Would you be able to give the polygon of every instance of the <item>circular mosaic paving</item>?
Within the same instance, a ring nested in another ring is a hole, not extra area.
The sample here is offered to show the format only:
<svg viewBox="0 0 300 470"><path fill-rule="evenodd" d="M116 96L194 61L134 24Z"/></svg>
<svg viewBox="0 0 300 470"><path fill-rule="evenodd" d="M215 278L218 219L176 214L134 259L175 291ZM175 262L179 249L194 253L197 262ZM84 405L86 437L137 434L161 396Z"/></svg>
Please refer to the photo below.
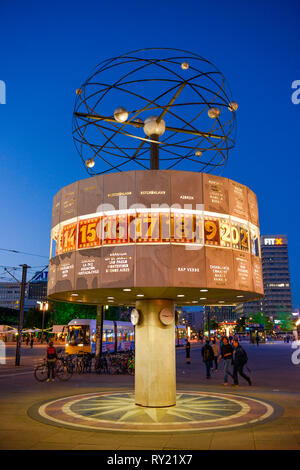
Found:
<svg viewBox="0 0 300 470"><path fill-rule="evenodd" d="M48 424L76 429L99 431L152 432L171 432L221 430L253 424L274 418L278 413L278 407L270 403L252 398L228 393L198 392L185 392L177 393L177 401L176 406L164 408L147 408L135 405L133 392L111 392L107 391L66 397L33 406L28 412L31 417Z"/></svg>

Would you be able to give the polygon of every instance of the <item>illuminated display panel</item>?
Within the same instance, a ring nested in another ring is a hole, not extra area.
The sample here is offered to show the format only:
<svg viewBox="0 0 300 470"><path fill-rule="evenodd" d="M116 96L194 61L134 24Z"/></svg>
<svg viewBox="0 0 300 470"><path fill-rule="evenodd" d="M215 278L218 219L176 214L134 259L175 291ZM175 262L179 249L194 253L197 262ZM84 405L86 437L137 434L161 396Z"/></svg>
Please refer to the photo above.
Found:
<svg viewBox="0 0 300 470"><path fill-rule="evenodd" d="M85 219L81 217L76 223L73 218L71 223L58 224L52 231L52 239L57 242L56 253L52 252L52 256L72 251L111 245L171 243L176 244L192 244L233 249L260 256L259 247L259 229L250 222L224 214L217 214L203 211L199 213L195 211L173 210L161 212L149 209L127 213L115 211L111 214L107 213Z"/></svg>
<svg viewBox="0 0 300 470"><path fill-rule="evenodd" d="M76 250L77 232L77 222L75 222L68 224L64 225L59 233L58 253L56 254L60 254Z"/></svg>
<svg viewBox="0 0 300 470"><path fill-rule="evenodd" d="M101 218L99 217L89 219L79 220L78 227L78 249L93 247L100 246L101 242Z"/></svg>
<svg viewBox="0 0 300 470"><path fill-rule="evenodd" d="M127 243L129 242L128 231L128 218L127 214L121 214L117 215L104 215L102 219L103 228L102 237L103 245L117 245Z"/></svg>

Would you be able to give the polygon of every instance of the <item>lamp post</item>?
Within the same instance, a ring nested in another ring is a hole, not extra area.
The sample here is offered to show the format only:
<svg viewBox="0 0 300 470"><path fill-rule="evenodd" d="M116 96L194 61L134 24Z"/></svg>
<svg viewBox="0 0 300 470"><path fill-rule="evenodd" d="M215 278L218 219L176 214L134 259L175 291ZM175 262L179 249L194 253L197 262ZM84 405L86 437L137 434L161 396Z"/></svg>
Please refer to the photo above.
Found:
<svg viewBox="0 0 300 470"><path fill-rule="evenodd" d="M43 337L44 327L44 323L45 311L48 311L49 305L47 301L41 301L43 302L39 302L40 306L40 311L44 312L43 313L42 320L42 328L41 339L41 343L43 343Z"/></svg>

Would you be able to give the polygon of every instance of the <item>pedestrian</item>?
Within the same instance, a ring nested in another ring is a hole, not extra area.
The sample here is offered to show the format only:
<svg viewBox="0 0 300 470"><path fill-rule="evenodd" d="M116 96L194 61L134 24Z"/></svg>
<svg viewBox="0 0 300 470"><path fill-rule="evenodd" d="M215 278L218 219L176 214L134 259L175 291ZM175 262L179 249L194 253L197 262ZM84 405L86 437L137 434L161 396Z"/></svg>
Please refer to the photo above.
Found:
<svg viewBox="0 0 300 470"><path fill-rule="evenodd" d="M190 354L190 345L189 338L186 338L186 346L185 344L186 356L187 364L190 364L191 363Z"/></svg>
<svg viewBox="0 0 300 470"><path fill-rule="evenodd" d="M26 340L26 344L28 347L29 343L29 337L27 334Z"/></svg>
<svg viewBox="0 0 300 470"><path fill-rule="evenodd" d="M226 386L228 385L228 375L232 375L229 371L229 370L232 360L233 347L230 343L229 345L228 338L223 336L222 341L221 353L218 360L218 363L222 357L224 364L224 381L223 385Z"/></svg>
<svg viewBox="0 0 300 470"><path fill-rule="evenodd" d="M56 350L53 346L53 342L51 341L50 340L47 350L47 365L48 369L47 382L51 381L50 380L50 374L52 377L52 382L56 381L55 380L55 368L57 359L57 355Z"/></svg>
<svg viewBox="0 0 300 470"><path fill-rule="evenodd" d="M229 337L229 343L232 344L232 341L233 339L231 335Z"/></svg>
<svg viewBox="0 0 300 470"><path fill-rule="evenodd" d="M215 370L219 369L218 368L218 357L220 352L219 345L216 339L217 338L214 338L212 346L211 346L213 350L214 356L214 360Z"/></svg>
<svg viewBox="0 0 300 470"><path fill-rule="evenodd" d="M32 336L30 342L30 347L33 348L34 340L34 339Z"/></svg>
<svg viewBox="0 0 300 470"><path fill-rule="evenodd" d="M258 333L257 333L255 338L256 340L257 348L259 345L259 343L260 339Z"/></svg>
<svg viewBox="0 0 300 470"><path fill-rule="evenodd" d="M234 340L233 343L233 348L234 346L232 358L234 386L238 386L238 374L240 374L248 383L250 387L252 383L252 382L250 378L243 372L243 368L247 362L248 360L247 354L245 350L243 349L238 340Z"/></svg>
<svg viewBox="0 0 300 470"><path fill-rule="evenodd" d="M211 376L210 372L212 365L214 357L214 353L212 347L211 347L209 339L207 339L205 344L202 348L201 352L202 354L204 364L205 362L206 370L206 377L208 380Z"/></svg>

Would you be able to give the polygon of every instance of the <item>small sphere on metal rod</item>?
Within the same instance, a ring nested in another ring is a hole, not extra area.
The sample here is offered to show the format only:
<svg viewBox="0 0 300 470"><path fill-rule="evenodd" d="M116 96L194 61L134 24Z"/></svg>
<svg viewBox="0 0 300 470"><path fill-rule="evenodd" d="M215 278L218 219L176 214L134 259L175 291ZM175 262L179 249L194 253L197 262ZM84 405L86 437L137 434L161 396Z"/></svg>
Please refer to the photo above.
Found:
<svg viewBox="0 0 300 470"><path fill-rule="evenodd" d="M77 95L81 95L82 94L82 90L83 89L80 88L76 89L76 93Z"/></svg>
<svg viewBox="0 0 300 470"><path fill-rule="evenodd" d="M143 124L143 120L141 118L137 118L132 121L136 128L137 127L141 127Z"/></svg>
<svg viewBox="0 0 300 470"><path fill-rule="evenodd" d="M216 107L215 107L208 109L208 116L211 118L218 118L220 114L220 110Z"/></svg>
<svg viewBox="0 0 300 470"><path fill-rule="evenodd" d="M89 159L85 161L87 167L89 168L93 168L95 166L95 162L94 159Z"/></svg>
<svg viewBox="0 0 300 470"><path fill-rule="evenodd" d="M116 121L120 123L124 123L128 118L128 111L123 107L118 107L114 112L114 117Z"/></svg>
<svg viewBox="0 0 300 470"><path fill-rule="evenodd" d="M196 150L195 153L195 155L199 157L202 156L202 151L198 150Z"/></svg>
<svg viewBox="0 0 300 470"><path fill-rule="evenodd" d="M233 112L237 110L238 108L238 103L236 102L230 102L228 108L229 110Z"/></svg>
<svg viewBox="0 0 300 470"><path fill-rule="evenodd" d="M181 64L181 68L184 70L186 70L190 67L189 66L188 62L184 62Z"/></svg>
<svg viewBox="0 0 300 470"><path fill-rule="evenodd" d="M144 125L144 131L146 135L150 137L150 136L154 135L161 136L165 131L165 122L163 119L159 122L157 122L158 116L150 116L145 120Z"/></svg>

